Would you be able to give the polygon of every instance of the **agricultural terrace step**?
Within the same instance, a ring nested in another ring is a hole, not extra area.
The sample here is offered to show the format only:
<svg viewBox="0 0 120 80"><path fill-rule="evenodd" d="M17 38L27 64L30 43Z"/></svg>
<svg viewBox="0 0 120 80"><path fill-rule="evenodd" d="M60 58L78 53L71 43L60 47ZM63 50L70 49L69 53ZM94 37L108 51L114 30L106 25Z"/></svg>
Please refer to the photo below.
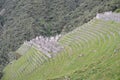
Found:
<svg viewBox="0 0 120 80"><path fill-rule="evenodd" d="M76 48L79 47L79 44L81 48L83 48L84 44L82 43L84 40L81 40L82 42L81 43L76 43L77 41L76 41L70 38L70 37L68 37L62 41L68 42L67 43L64 43L65 45L69 45L70 46L70 45L73 45L74 46L74 48ZM78 45L76 46L76 44ZM68 38L69 38L69 39ZM70 40L69 39L70 39ZM75 46L76 46L76 47Z"/></svg>

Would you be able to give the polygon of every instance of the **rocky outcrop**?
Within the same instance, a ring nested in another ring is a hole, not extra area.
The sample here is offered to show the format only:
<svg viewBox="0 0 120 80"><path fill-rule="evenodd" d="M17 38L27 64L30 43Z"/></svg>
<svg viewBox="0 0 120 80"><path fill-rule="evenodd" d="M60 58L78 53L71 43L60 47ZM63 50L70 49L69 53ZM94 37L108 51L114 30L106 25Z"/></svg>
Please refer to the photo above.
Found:
<svg viewBox="0 0 120 80"><path fill-rule="evenodd" d="M0 16L3 16L6 10L4 9L3 8L0 12Z"/></svg>

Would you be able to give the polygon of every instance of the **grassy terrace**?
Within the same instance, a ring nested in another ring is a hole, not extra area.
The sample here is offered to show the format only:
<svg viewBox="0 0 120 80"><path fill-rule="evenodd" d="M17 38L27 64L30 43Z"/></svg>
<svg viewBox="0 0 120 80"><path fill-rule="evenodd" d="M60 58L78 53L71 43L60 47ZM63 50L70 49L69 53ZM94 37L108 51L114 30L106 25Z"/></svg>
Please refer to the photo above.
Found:
<svg viewBox="0 0 120 80"><path fill-rule="evenodd" d="M50 59L40 52L33 47L29 48L25 55L16 61L15 61L11 64L8 65L4 70L4 75L2 79L3 80L120 80L120 23L118 23L111 21L106 21L94 19L88 23L76 29L69 33L64 36L59 40L60 44L64 46L64 50L59 53L58 56Z"/></svg>

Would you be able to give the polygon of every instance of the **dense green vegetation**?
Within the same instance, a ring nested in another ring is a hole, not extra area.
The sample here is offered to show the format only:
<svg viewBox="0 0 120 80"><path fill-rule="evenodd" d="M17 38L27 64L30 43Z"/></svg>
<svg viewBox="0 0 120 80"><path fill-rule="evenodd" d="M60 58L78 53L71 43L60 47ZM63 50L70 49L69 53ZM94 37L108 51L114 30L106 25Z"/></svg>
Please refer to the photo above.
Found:
<svg viewBox="0 0 120 80"><path fill-rule="evenodd" d="M120 52L120 32L119 34L120 28L120 23L117 23L112 21L108 21L93 19L93 20L86 24L82 26L63 36L59 41L60 44L64 46L64 50L62 50L58 56L51 59L47 58L43 53L41 53L33 47L29 48L29 49L25 55L16 61L14 61L5 68L4 73L5 73L3 78L1 79L3 80L7 80L11 79L16 80L89 80L119 80L120 78ZM74 44L73 42L74 40Z"/></svg>
<svg viewBox="0 0 120 80"><path fill-rule="evenodd" d="M120 9L116 9L115 12L120 13Z"/></svg>
<svg viewBox="0 0 120 80"><path fill-rule="evenodd" d="M5 65L9 62L9 59L7 54L11 53L14 51L16 51L25 40L29 40L34 38L39 35L48 36L64 33L71 31L77 27L79 25L81 25L91 20L97 13L107 11L114 11L119 8L120 8L120 0L0 0L0 10L2 9L6 9L6 13L2 16L0 16L0 22L2 25L0 24L0 73Z"/></svg>

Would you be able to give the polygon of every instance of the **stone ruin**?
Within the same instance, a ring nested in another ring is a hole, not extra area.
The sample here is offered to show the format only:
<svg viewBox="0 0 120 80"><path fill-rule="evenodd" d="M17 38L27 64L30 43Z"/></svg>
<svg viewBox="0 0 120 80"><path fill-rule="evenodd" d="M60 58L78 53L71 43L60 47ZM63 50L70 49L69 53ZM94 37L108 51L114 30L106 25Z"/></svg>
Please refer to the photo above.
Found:
<svg viewBox="0 0 120 80"><path fill-rule="evenodd" d="M112 21L120 22L120 13L115 13L111 11L107 12L101 13L98 13L96 16L97 19L102 19L107 21L111 20Z"/></svg>
<svg viewBox="0 0 120 80"><path fill-rule="evenodd" d="M53 37L48 37L38 36L35 38L29 41L25 41L24 44L26 44L30 46L34 46L33 47L38 49L43 53L50 58L54 56L56 56L57 53L61 51L62 47L61 45L60 47L60 43L59 45L58 41L61 36L62 35L57 35Z"/></svg>

